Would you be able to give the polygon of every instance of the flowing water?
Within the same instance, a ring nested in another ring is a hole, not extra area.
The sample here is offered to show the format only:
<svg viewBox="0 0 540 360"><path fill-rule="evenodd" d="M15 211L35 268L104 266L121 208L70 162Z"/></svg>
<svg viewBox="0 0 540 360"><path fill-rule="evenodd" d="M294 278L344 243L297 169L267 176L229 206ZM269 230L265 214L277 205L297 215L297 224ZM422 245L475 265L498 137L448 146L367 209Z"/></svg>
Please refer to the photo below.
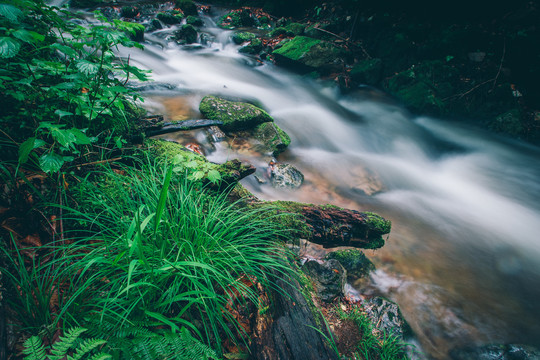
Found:
<svg viewBox="0 0 540 360"><path fill-rule="evenodd" d="M382 94L367 88L347 96L342 95L332 86L290 73L271 64L263 64L237 53L238 47L229 40L231 32L217 29L211 18L205 18L207 35L211 40L207 46L183 48L166 40L169 29L146 35L146 50L121 50L125 57L129 51L132 64L153 70L154 85L144 93L147 108L171 118L199 118L198 105L203 96L211 94L257 101L293 139L290 148L277 159L292 164L304 173L306 181L298 191L277 190L250 177L242 181L259 198L291 200L314 203L329 203L353 209L375 211L393 222L392 231L384 248L366 253L378 266L369 284L361 289L364 293L383 295L397 302L415 333L425 358L445 359L449 349L459 346L492 343L521 343L539 346L540 340L540 221L540 149L457 124L426 117L413 117ZM238 157L263 168L269 159L246 151L232 142L225 146L205 149L210 160L219 162ZM205 142L203 131L168 136L179 140ZM377 193L362 191L367 181L375 182Z"/></svg>

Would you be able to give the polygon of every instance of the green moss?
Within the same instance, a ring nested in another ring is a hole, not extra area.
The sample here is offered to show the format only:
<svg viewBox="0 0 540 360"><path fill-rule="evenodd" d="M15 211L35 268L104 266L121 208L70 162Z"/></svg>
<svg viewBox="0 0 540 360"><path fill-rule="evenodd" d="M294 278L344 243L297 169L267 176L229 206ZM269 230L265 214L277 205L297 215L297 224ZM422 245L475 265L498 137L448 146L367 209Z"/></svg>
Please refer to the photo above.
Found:
<svg viewBox="0 0 540 360"><path fill-rule="evenodd" d="M514 136L518 136L523 134L524 130L523 123L522 125L519 109L513 109L496 117L496 119L489 124L489 128L494 131L508 134Z"/></svg>
<svg viewBox="0 0 540 360"><path fill-rule="evenodd" d="M252 54L254 54L253 55L258 53L262 50L263 46L262 47L262 42L260 39L254 38L256 39L251 40L250 44L247 45L239 49L239 52L243 53Z"/></svg>
<svg viewBox="0 0 540 360"><path fill-rule="evenodd" d="M295 38L288 42L278 49L274 50L273 54L277 54L292 60L298 60L302 58L312 47L321 43L321 40L311 38L303 36L296 36Z"/></svg>
<svg viewBox="0 0 540 360"><path fill-rule="evenodd" d="M297 23L291 23L287 25L286 24L285 28L289 34L290 33L293 36L301 35L304 31L305 26L303 24Z"/></svg>
<svg viewBox="0 0 540 360"><path fill-rule="evenodd" d="M380 234L386 234L390 233L391 229L391 221L385 219L379 215L372 212L365 212L367 222L371 229L376 231Z"/></svg>
<svg viewBox="0 0 540 360"><path fill-rule="evenodd" d="M188 17L187 15L186 22L187 24L199 27L203 26L204 24L201 18L197 16L189 15Z"/></svg>
<svg viewBox="0 0 540 360"><path fill-rule="evenodd" d="M207 119L218 120L223 122L222 128L226 131L233 131L253 128L259 124L266 122L273 122L272 117L264 110L249 103L229 101L215 96L205 96L202 100L199 106L199 110Z"/></svg>
<svg viewBox="0 0 540 360"><path fill-rule="evenodd" d="M182 10L185 15L197 15L197 7L195 3L191 0L176 0L175 3L175 8L178 8Z"/></svg>
<svg viewBox="0 0 540 360"><path fill-rule="evenodd" d="M237 32L233 34L232 39L235 44L239 45L252 40L256 38L255 34L248 32Z"/></svg>
<svg viewBox="0 0 540 360"><path fill-rule="evenodd" d="M306 223L305 219L301 214L302 209L306 204L290 201L265 201L263 202L254 203L249 206L260 207L266 207L271 208L276 216L272 217L272 221L276 221L278 223L285 229L290 229L293 239L309 238L311 232L309 227Z"/></svg>
<svg viewBox="0 0 540 360"><path fill-rule="evenodd" d="M375 267L371 261L367 258L363 252L357 249L349 249L345 250L339 250L329 253L324 259L335 259L339 261L347 271L348 274L358 277L363 277L369 274L370 271L375 270Z"/></svg>
<svg viewBox="0 0 540 360"><path fill-rule="evenodd" d="M179 24L182 20L184 16L182 13L176 10L166 10L168 11L158 13L156 16L158 20L159 20L165 24L171 25L175 24Z"/></svg>
<svg viewBox="0 0 540 360"><path fill-rule="evenodd" d="M381 59L371 59L369 60L359 61L352 69L350 73L351 78L355 81L363 84L374 85L378 84L381 78L382 70L382 63Z"/></svg>

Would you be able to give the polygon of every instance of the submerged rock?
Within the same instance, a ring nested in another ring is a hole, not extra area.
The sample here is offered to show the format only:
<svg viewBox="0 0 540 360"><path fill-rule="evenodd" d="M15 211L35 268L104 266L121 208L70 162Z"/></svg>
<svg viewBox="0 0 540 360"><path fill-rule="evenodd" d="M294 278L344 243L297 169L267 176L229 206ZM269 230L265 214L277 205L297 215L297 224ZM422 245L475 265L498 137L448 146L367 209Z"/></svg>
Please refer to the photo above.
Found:
<svg viewBox="0 0 540 360"><path fill-rule="evenodd" d="M262 42L260 39L256 38L250 41L250 43L240 48L238 52L248 54L254 55L259 53L263 48Z"/></svg>
<svg viewBox="0 0 540 360"><path fill-rule="evenodd" d="M344 250L339 250L331 252L324 259L334 259L339 261L347 271L347 275L359 278L367 276L372 270L376 270L374 264L367 258L363 252L357 249L348 249Z"/></svg>
<svg viewBox="0 0 540 360"><path fill-rule="evenodd" d="M169 25L180 24L184 16L182 13L176 10L168 10L164 12L159 12L156 16L158 20L165 24Z"/></svg>
<svg viewBox="0 0 540 360"><path fill-rule="evenodd" d="M456 360L540 360L540 350L531 346L516 344L502 344L498 345L488 345L474 348L474 347L455 349L449 352L451 359Z"/></svg>
<svg viewBox="0 0 540 360"><path fill-rule="evenodd" d="M250 32L237 32L232 35L232 40L235 44L240 45L244 43L252 40L256 38L256 35Z"/></svg>
<svg viewBox="0 0 540 360"><path fill-rule="evenodd" d="M199 108L200 111L207 119L218 120L223 122L222 129L225 131L243 130L252 128L264 122L273 122L273 118L265 111L249 103L229 101L215 96L205 96L201 101Z"/></svg>
<svg viewBox="0 0 540 360"><path fill-rule="evenodd" d="M304 36L296 36L278 49L274 50L273 53L276 63L295 67L302 70L309 71L330 72L342 69L345 62L344 58L347 54L343 49L329 42Z"/></svg>
<svg viewBox="0 0 540 360"><path fill-rule="evenodd" d="M400 338L402 338L411 332L409 325L407 323L401 314L399 307L396 303L385 299L381 297L374 297L367 300L362 300L362 304L367 315L374 327L378 330L387 334L392 334Z"/></svg>
<svg viewBox="0 0 540 360"><path fill-rule="evenodd" d="M320 262L316 260L307 261L302 268L307 275L312 279L316 291L321 300L327 302L331 302L338 297L343 295L345 286L347 273L344 267L336 259L331 259L331 260Z"/></svg>
<svg viewBox="0 0 540 360"><path fill-rule="evenodd" d="M269 166L271 177L271 183L273 187L278 188L298 189L303 183L304 179L304 175L297 169L293 166L289 164L279 164L273 163Z"/></svg>

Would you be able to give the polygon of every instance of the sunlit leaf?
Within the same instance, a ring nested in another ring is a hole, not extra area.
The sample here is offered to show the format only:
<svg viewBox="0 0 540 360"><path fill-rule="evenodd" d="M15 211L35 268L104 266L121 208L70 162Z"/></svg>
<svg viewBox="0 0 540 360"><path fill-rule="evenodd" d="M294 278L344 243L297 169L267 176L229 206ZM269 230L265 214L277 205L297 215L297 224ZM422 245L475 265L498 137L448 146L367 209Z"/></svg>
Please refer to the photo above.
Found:
<svg viewBox="0 0 540 360"><path fill-rule="evenodd" d="M5 37L1 37L0 40L0 58L9 58L14 57L18 53L20 49L20 45L19 41L16 40L11 38Z"/></svg>
<svg viewBox="0 0 540 360"><path fill-rule="evenodd" d="M218 170L213 169L209 171L207 175L208 179L213 183L216 183L221 180L221 175Z"/></svg>
<svg viewBox="0 0 540 360"><path fill-rule="evenodd" d="M77 62L76 67L83 73L88 76L92 76L96 74L99 70L99 64L93 63L87 60L81 60Z"/></svg>
<svg viewBox="0 0 540 360"><path fill-rule="evenodd" d="M80 145L87 145L91 143L91 139L85 134L80 130L76 128L72 128L74 129L69 130L76 140L76 143Z"/></svg>
<svg viewBox="0 0 540 360"><path fill-rule="evenodd" d="M14 6L6 4L0 4L0 15L6 18L10 21L13 22L18 22L18 18L22 16L23 15L22 11Z"/></svg>

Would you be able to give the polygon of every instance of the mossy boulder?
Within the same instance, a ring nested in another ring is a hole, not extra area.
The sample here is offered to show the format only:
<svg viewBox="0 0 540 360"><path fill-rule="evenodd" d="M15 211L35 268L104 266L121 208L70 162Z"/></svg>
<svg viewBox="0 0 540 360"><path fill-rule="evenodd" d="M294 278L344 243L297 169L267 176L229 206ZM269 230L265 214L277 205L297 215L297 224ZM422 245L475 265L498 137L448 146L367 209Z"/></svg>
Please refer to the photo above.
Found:
<svg viewBox="0 0 540 360"><path fill-rule="evenodd" d="M273 118L264 110L254 105L248 103L231 101L215 96L206 96L200 101L199 110L207 119L218 120L223 122L222 129L225 131L230 131L251 129L265 122L273 122Z"/></svg>
<svg viewBox="0 0 540 360"><path fill-rule="evenodd" d="M172 25L181 23L181 22L184 17L184 16L180 11L176 10L168 10L164 12L159 12L156 16L158 20L159 20L163 23L168 25Z"/></svg>
<svg viewBox="0 0 540 360"><path fill-rule="evenodd" d="M239 50L240 53L249 54L254 55L259 53L263 48L262 42L260 39L256 38L252 40L251 40L249 44L242 47Z"/></svg>
<svg viewBox="0 0 540 360"><path fill-rule="evenodd" d="M232 36L232 40L235 44L240 45L244 43L252 40L256 38L256 35L250 32L235 32Z"/></svg>
<svg viewBox="0 0 540 360"><path fill-rule="evenodd" d="M343 49L329 42L304 36L296 36L291 40L272 53L277 64L288 66L307 72L310 72L314 70L322 73L326 73L339 70L343 68L347 54Z"/></svg>
<svg viewBox="0 0 540 360"><path fill-rule="evenodd" d="M287 25L279 27L271 31L269 35L272 37L278 37L283 35L284 36L293 37L298 35L302 35L304 32L305 25L298 23L291 23Z"/></svg>
<svg viewBox="0 0 540 360"><path fill-rule="evenodd" d="M137 7L133 6L123 6L121 9L120 13L121 17L128 18L134 18L139 14L139 10Z"/></svg>
<svg viewBox="0 0 540 360"><path fill-rule="evenodd" d="M253 136L263 144L264 148L264 152L269 153L276 156L285 150L290 144L291 140L288 134L280 128L273 122L266 122L257 126L253 132Z"/></svg>
<svg viewBox="0 0 540 360"><path fill-rule="evenodd" d="M374 264L367 258L363 252L357 249L348 249L344 250L339 250L329 253L324 259L334 259L340 262L347 271L347 275L359 278L366 277L371 271L375 270Z"/></svg>
<svg viewBox="0 0 540 360"><path fill-rule="evenodd" d="M198 13L196 4L191 0L176 0L175 3L175 8L177 8L181 9L183 13L187 16L188 15L197 15Z"/></svg>
<svg viewBox="0 0 540 360"><path fill-rule="evenodd" d="M377 58L373 59L360 61L352 68L350 72L350 76L356 83L369 85L374 86L378 85L381 79L382 71L382 60Z"/></svg>
<svg viewBox="0 0 540 360"><path fill-rule="evenodd" d="M186 17L186 23L197 27L201 27L204 25L203 21L200 17L191 15L190 15Z"/></svg>
<svg viewBox="0 0 540 360"><path fill-rule="evenodd" d="M179 44L189 44L193 43L197 41L198 33L196 29L191 25L187 24L185 24L178 30L174 31L174 36L176 40Z"/></svg>
<svg viewBox="0 0 540 360"><path fill-rule="evenodd" d="M250 10L246 9L240 9L238 10L234 10L222 16L218 21L218 26L225 29L234 29L240 27L252 27L256 25L257 20L252 15Z"/></svg>

